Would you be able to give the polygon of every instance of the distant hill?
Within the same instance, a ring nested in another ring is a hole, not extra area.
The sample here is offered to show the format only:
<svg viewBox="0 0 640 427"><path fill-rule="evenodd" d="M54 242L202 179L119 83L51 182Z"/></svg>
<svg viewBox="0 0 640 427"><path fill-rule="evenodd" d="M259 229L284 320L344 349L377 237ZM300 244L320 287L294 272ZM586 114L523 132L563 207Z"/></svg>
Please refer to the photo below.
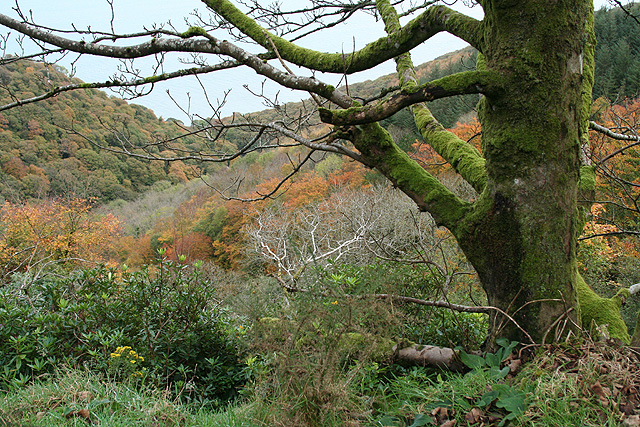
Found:
<svg viewBox="0 0 640 427"><path fill-rule="evenodd" d="M54 98L17 108L0 112L0 202L4 199L12 201L28 198L74 194L86 197L94 197L104 201L118 198L131 199L160 181L172 183L189 180L190 169L182 165L174 166L117 155L97 148L80 135L84 135L100 144L118 146L121 142L116 134L121 133L134 143L146 142L177 135L179 130L173 123L158 119L150 109L108 95L98 90L79 90L61 94ZM26 61L18 61L0 67L0 103L11 102L12 97L27 98L43 92L47 87L81 82L69 76L61 67ZM187 139L182 144L194 143ZM66 130L73 129L77 134Z"/></svg>
<svg viewBox="0 0 640 427"><path fill-rule="evenodd" d="M477 55L476 50L468 46L467 48L446 54L416 67L416 72L420 81L424 82L439 78L449 74L474 69ZM474 109L479 99L479 95L466 95L437 100L430 103L430 108L446 128L453 127L460 118ZM403 148L408 149L420 136L409 112L404 110L381 122L383 126L391 131L394 138ZM382 91L399 84L396 74L388 74L372 80L349 84L348 91L353 97L366 99L378 96ZM309 105L314 104L309 100L301 102L290 102L278 109L269 109L244 115L242 119L253 122L268 122L277 120L282 115L292 112L304 110L303 102ZM238 146L251 137L250 133L239 130L229 130L225 136L228 141Z"/></svg>

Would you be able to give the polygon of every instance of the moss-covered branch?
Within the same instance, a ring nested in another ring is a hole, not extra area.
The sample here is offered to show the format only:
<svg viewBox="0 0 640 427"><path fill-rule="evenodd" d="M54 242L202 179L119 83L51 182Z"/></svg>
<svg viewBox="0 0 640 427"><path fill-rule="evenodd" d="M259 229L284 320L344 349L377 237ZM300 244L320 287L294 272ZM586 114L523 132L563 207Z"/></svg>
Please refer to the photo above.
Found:
<svg viewBox="0 0 640 427"><path fill-rule="evenodd" d="M470 17L443 6L431 7L397 31L387 37L383 37L369 44L360 50L349 54L333 53L325 53L301 47L266 31L252 19L238 9L229 0L201 0L208 6L236 28L267 50L272 50L271 41L283 59L297 65L318 71L349 74L371 68L412 49L441 31L447 31L463 39L480 50L480 22Z"/></svg>
<svg viewBox="0 0 640 427"><path fill-rule="evenodd" d="M409 89L372 104L361 106L356 106L343 110L320 109L320 116L323 122L338 125L349 125L369 123L382 120L413 104L457 95L485 93L498 89L500 78L490 71L466 71L441 78L414 88Z"/></svg>
<svg viewBox="0 0 640 427"><path fill-rule="evenodd" d="M476 149L447 130L437 121L424 102L412 104L410 108L414 116L414 120L425 141L453 167L476 191L481 192L486 184L486 178L485 161ZM409 52L396 58L398 75L403 93L414 93L421 90ZM395 10L387 0L377 0L377 6L388 32L397 31L400 27L398 16ZM446 84L453 86L460 83L468 78L472 80L483 74L476 74L472 73L463 73L466 78L458 79L455 74ZM486 75L490 80L496 80L495 76ZM485 73L487 69L481 69L476 73Z"/></svg>
<svg viewBox="0 0 640 427"><path fill-rule="evenodd" d="M410 157L394 143L388 132L377 123L371 123L354 129L351 139L356 148L361 152L361 159L364 164L377 169L402 191L414 200L419 208L430 213L438 225L442 225L448 228L453 228L465 215L470 208L470 204L460 199Z"/></svg>
<svg viewBox="0 0 640 427"><path fill-rule="evenodd" d="M482 192L487 182L487 172L485 166L485 160L476 148L447 130L436 120L428 109L418 105L414 110L415 122L425 141L441 156L452 166L454 170L478 192Z"/></svg>

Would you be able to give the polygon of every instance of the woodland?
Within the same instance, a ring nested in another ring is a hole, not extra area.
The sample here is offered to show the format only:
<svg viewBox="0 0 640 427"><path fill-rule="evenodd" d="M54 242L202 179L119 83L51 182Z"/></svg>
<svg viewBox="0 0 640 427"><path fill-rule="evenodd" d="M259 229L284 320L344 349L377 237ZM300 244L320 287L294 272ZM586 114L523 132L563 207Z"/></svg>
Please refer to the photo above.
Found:
<svg viewBox="0 0 640 427"><path fill-rule="evenodd" d="M591 1L544 10L541 1L481 0L486 17L480 22L433 2L320 2L290 13L262 2L204 1L214 16L195 15L187 28L159 27L134 36L80 31L92 43L76 42L64 33L38 26L17 5L18 19L0 15L0 24L37 41L38 53L9 54L6 36L1 36L0 84L0 401L0 425L144 425L271 426L640 425L640 267L639 252L640 5L617 3L593 13ZM310 93L308 99L260 111L230 116L193 117L191 123L156 116L151 110L100 90L110 87L133 99L154 81L245 65L283 85ZM193 45L196 52L230 57L212 66L194 54L188 68L150 77L132 73L105 82L83 82L52 60L62 51L126 58L155 49L189 52ZM387 35L346 59L297 49L297 39L340 23L359 13L375 14ZM315 78L294 75L286 63L344 75L383 60L396 60L398 73L335 88ZM455 34L472 45L414 68L409 51L441 30ZM265 51L252 55L240 48L247 39ZM104 48L108 38L124 40L130 48ZM220 29L232 31L232 43L213 37Z"/></svg>

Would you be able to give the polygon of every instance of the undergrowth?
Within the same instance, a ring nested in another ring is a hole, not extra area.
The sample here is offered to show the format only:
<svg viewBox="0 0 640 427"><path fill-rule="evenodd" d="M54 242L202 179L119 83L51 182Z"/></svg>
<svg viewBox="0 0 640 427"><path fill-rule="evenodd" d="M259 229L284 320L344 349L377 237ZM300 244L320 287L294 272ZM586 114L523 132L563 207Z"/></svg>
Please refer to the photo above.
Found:
<svg viewBox="0 0 640 427"><path fill-rule="evenodd" d="M440 372L420 367L404 367L374 362L336 365L330 377L319 378L330 369L319 360L311 367L298 358L296 367L291 357L286 361L255 360L249 363L257 371L274 373L273 363L280 363L280 371L289 370L289 376L282 375L267 382L263 377L246 390L244 402L217 411L185 405L165 391L146 386L117 382L85 370L62 369L46 381L38 381L0 396L0 426L77 426L89 424L99 426L228 426L232 427L293 426L371 426L382 427L459 426L638 426L640 380L639 359L634 349L616 347L586 341L569 344L538 347L528 361L521 365L525 351L494 356L482 355L475 359L475 368L466 373Z"/></svg>

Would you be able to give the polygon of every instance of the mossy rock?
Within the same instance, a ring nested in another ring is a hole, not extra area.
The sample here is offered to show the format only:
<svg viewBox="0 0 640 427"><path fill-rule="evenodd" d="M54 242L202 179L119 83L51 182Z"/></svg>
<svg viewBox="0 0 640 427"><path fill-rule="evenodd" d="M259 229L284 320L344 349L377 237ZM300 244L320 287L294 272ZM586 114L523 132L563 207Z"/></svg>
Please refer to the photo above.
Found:
<svg viewBox="0 0 640 427"><path fill-rule="evenodd" d="M351 332L342 335L339 342L340 350L349 355L367 354L373 361L383 362L391 360L394 355L394 346L397 344L393 341L385 338Z"/></svg>

